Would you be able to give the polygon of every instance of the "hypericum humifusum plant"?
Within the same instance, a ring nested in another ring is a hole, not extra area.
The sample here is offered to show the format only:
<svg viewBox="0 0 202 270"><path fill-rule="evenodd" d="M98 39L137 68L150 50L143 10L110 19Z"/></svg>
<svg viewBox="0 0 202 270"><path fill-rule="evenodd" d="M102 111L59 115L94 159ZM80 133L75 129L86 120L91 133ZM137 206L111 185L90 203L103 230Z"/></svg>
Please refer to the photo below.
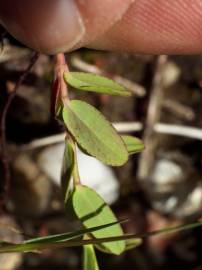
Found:
<svg viewBox="0 0 202 270"><path fill-rule="evenodd" d="M118 221L110 208L100 196L93 190L86 186L82 185L82 179L80 179L77 158L77 147L86 153L111 166L121 166L126 163L130 155L140 152L144 147L142 141L132 136L120 136L114 128L98 110L86 102L78 100L69 100L67 84L79 90L126 97L130 96L130 92L120 85L107 78L90 74L74 72L69 71L63 54L57 54L55 77L52 94L52 110L55 116L66 128L65 148L61 179L61 184L64 202L67 211L80 221L83 226L82 230L74 232L27 240L20 244L7 243L0 240L0 253L17 252L33 252L48 249L77 246L84 246L84 270L98 270L99 268L96 258L94 247L111 254L118 255L131 248L138 246L141 242L143 237L169 233L200 226L202 222L175 227L138 235L124 235L121 226L122 221ZM71 21L73 13L77 12L75 2L68 0L45 0L41 1L27 0L0 0L0 22L12 35L25 44L39 52L56 54L57 52L66 51L73 48L83 33L84 27L80 20L75 21L71 30L80 30L80 34L73 43L71 42L74 37L73 31L66 31L66 27ZM36 54L26 71L20 79L9 99L3 114L2 130L5 130L5 118L10 104L18 88L38 57ZM111 21L115 15L112 8L109 13ZM77 1L83 9L86 1ZM103 31L108 29L103 17ZM116 1L107 1L112 5L117 5ZM1 142L5 146L5 133ZM66 8L70 11L68 17L65 12ZM124 5L133 1L122 1ZM2 147L3 155L6 147ZM7 163L5 158L5 167L8 168ZM9 178L8 172L5 178ZM111 25L110 20L107 21Z"/></svg>
<svg viewBox="0 0 202 270"><path fill-rule="evenodd" d="M68 92L68 84L77 90L95 92L101 94L115 95L128 97L132 94L122 86L107 78L87 73L73 72L69 71L63 54L56 55L55 78L52 89L52 110L55 118L63 124L66 130L65 149L62 168L61 179L61 187L66 211L82 223L83 229L73 232L31 239L18 244L9 243L2 241L0 243L0 253L21 252L34 252L49 249L79 246L84 246L83 267L84 270L99 270L94 247L103 252L119 255L129 249L136 247L140 245L143 237L171 233L199 226L201 226L201 222L169 228L143 234L124 234L120 225L125 221L119 221L104 200L92 189L86 186L82 185L82 179L80 179L77 158L77 148L106 164L112 166L121 166L126 163L130 155L140 152L144 149L144 144L140 139L130 136L120 136L110 122L95 108L86 102L79 100L70 100Z"/></svg>
<svg viewBox="0 0 202 270"><path fill-rule="evenodd" d="M87 73L75 72L70 72L65 62L64 56L61 53L57 58L58 65L56 65L55 82L53 86L55 114L58 120L62 122L66 128L66 144L63 163L62 174L62 188L64 200L67 211L71 211L76 218L79 219L85 228L89 229L95 226L100 226L113 223L112 226L85 235L85 239L98 239L108 237L123 237L123 232L121 227L115 216L110 208L100 196L92 189L86 186L82 185L82 179L80 179L76 150L78 146L83 152L96 158L107 165L114 166L122 166L128 161L129 155L140 152L144 147L142 141L132 136L120 136L111 124L96 108L85 102L80 100L70 100L68 93L68 84L74 88L82 91L97 92L95 93L128 97L132 94L122 86L107 78ZM97 248L104 252L118 255L132 246L132 242L122 241L110 242L96 244ZM96 264L94 246L84 246L84 264L88 264L90 259ZM137 246L142 242L139 238L133 241L133 246Z"/></svg>

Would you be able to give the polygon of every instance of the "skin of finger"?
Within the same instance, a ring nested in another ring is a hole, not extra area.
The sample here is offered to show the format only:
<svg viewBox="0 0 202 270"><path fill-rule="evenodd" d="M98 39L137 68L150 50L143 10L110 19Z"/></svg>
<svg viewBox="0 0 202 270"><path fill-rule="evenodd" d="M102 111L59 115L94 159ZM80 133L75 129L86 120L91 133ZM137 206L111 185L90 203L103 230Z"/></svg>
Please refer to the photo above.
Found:
<svg viewBox="0 0 202 270"><path fill-rule="evenodd" d="M0 0L0 21L8 31L17 39L31 48L37 51L50 53L53 51L58 51L62 50L64 46L69 45L75 37L75 32L79 32L81 24L79 18L79 12L74 15L78 10L74 0L42 0L38 1L26 0ZM67 32L68 25L71 25ZM82 33L78 33L79 36Z"/></svg>
<svg viewBox="0 0 202 270"><path fill-rule="evenodd" d="M202 0L171 0L167 1L163 0L136 0L131 6L120 22L119 22L104 35L98 39L92 44L89 47L100 49L126 51L136 53L163 54L196 54L202 52Z"/></svg>
<svg viewBox="0 0 202 270"><path fill-rule="evenodd" d="M123 16L129 8L130 6L135 0L106 0L102 1L100 0L77 0L77 4L81 14L82 15L86 30L86 33L80 44L76 46L78 47L82 46L91 42L101 35L108 31L117 21L121 20Z"/></svg>
<svg viewBox="0 0 202 270"><path fill-rule="evenodd" d="M31 0L2 0L0 3L0 21L12 35L25 44L37 51L54 54L58 52L67 51L78 48L91 41L106 31L121 18L128 8L135 0L107 0L103 1L97 0L40 0L40 2ZM82 20L82 31L76 35ZM73 44L75 40L71 40L71 38L76 38L76 44ZM74 13L76 9L78 12Z"/></svg>

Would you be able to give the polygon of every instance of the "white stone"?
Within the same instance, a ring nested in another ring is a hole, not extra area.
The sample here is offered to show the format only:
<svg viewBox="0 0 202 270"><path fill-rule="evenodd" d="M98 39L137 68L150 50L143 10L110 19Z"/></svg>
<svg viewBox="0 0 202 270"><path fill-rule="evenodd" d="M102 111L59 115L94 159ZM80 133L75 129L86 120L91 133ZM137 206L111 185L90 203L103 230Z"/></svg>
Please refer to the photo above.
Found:
<svg viewBox="0 0 202 270"><path fill-rule="evenodd" d="M153 186L153 191L158 192L167 192L172 191L173 187L173 186L184 181L184 174L183 170L180 165L170 160L166 159L161 159L156 162L151 178L151 179Z"/></svg>
<svg viewBox="0 0 202 270"><path fill-rule="evenodd" d="M117 179L112 169L108 167L96 159L85 154L79 150L77 151L78 159L79 171L82 183L83 184L92 188L96 190L101 197L109 204L111 204L116 201L119 195L119 184ZM39 156L38 161L39 165L44 172L58 185L60 184L61 167L63 158L64 148L64 144L62 143L52 146L48 147L41 152Z"/></svg>
<svg viewBox="0 0 202 270"><path fill-rule="evenodd" d="M173 62L168 62L168 63L165 68L164 75L164 85L167 87L169 87L175 84L178 80L181 74L181 71L179 67Z"/></svg>

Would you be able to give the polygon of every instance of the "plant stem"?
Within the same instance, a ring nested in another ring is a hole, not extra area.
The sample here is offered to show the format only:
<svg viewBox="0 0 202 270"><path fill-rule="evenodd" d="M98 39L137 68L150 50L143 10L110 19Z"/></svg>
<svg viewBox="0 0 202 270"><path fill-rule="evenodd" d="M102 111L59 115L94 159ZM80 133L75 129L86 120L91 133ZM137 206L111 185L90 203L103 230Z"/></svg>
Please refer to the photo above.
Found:
<svg viewBox="0 0 202 270"><path fill-rule="evenodd" d="M57 83L56 87L57 88L53 90L57 92L52 94L54 94L55 101L54 99L52 103L57 104L55 103L61 100L63 104L63 106L68 106L69 100L68 91L68 87L64 79L64 72L68 72L69 71L65 56L63 53L60 53L56 55L55 59L56 64L55 65L55 82ZM72 145L74 152L74 164L73 175L74 185L78 185L82 182L80 182L80 177L78 167L78 161L77 156L76 143L73 137L69 133L67 129L67 135L68 139Z"/></svg>
<svg viewBox="0 0 202 270"><path fill-rule="evenodd" d="M72 144L74 152L74 164L73 177L75 187L76 185L80 185L81 183L79 171L78 166L78 159L76 145L76 143L73 139L73 144Z"/></svg>
<svg viewBox="0 0 202 270"><path fill-rule="evenodd" d="M56 81L58 85L58 89L56 90L59 92L55 94L56 98L60 98L65 106L66 103L67 105L69 101L68 92L68 88L66 83L64 79L64 72L68 72L69 71L68 66L65 59L65 55L62 53L60 53L56 55L55 60L55 83Z"/></svg>
<svg viewBox="0 0 202 270"><path fill-rule="evenodd" d="M12 102L16 95L18 90L26 78L32 68L38 59L39 57L39 53L34 53L34 54L31 58L28 66L24 71L20 77L14 88L11 93L8 97L7 101L1 115L0 123L1 135L1 157L3 165L4 171L4 179L5 177L3 201L5 201L9 194L10 182L9 160L7 152L6 132L6 118L10 107Z"/></svg>

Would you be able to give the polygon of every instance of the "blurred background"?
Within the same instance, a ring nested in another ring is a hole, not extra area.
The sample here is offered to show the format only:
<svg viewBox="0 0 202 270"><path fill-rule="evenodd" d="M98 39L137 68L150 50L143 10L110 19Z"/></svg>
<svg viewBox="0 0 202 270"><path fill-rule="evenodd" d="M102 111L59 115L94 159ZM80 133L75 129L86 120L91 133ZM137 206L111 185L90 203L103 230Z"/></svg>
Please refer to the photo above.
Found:
<svg viewBox="0 0 202 270"><path fill-rule="evenodd" d="M120 168L110 168L80 152L78 152L80 172L83 183L92 187L110 204L119 219L130 218L129 222L123 225L126 233L140 233L196 221L202 217L202 65L202 56L169 56L131 55L123 53L100 52L84 49L66 55L71 70L90 72L109 77L124 85L134 93L133 98L122 98L77 91L70 89L70 97L85 100L98 108L115 126L121 134L131 134L143 139L146 147L142 153L131 157L128 163ZM11 167L10 199L4 199L5 178L2 163L0 173L1 210L0 215L0 239L15 242L31 237L42 236L76 230L77 224L73 223L65 213L60 190L60 173L64 147L64 130L52 117L50 111L50 88L53 77L54 58L42 55L20 88L13 102L7 118L7 134L9 156ZM144 239L141 246L118 257L112 256L97 252L100 269L148 270L166 269L202 269L201 249L202 229L198 228L190 231ZM41 254L24 254L0 255L0 270L74 270L81 269L82 248L45 251ZM24 69L28 66L32 52L22 46L6 34L3 40L0 56L0 106L2 112L9 94ZM4 30L0 29L3 37Z"/></svg>

